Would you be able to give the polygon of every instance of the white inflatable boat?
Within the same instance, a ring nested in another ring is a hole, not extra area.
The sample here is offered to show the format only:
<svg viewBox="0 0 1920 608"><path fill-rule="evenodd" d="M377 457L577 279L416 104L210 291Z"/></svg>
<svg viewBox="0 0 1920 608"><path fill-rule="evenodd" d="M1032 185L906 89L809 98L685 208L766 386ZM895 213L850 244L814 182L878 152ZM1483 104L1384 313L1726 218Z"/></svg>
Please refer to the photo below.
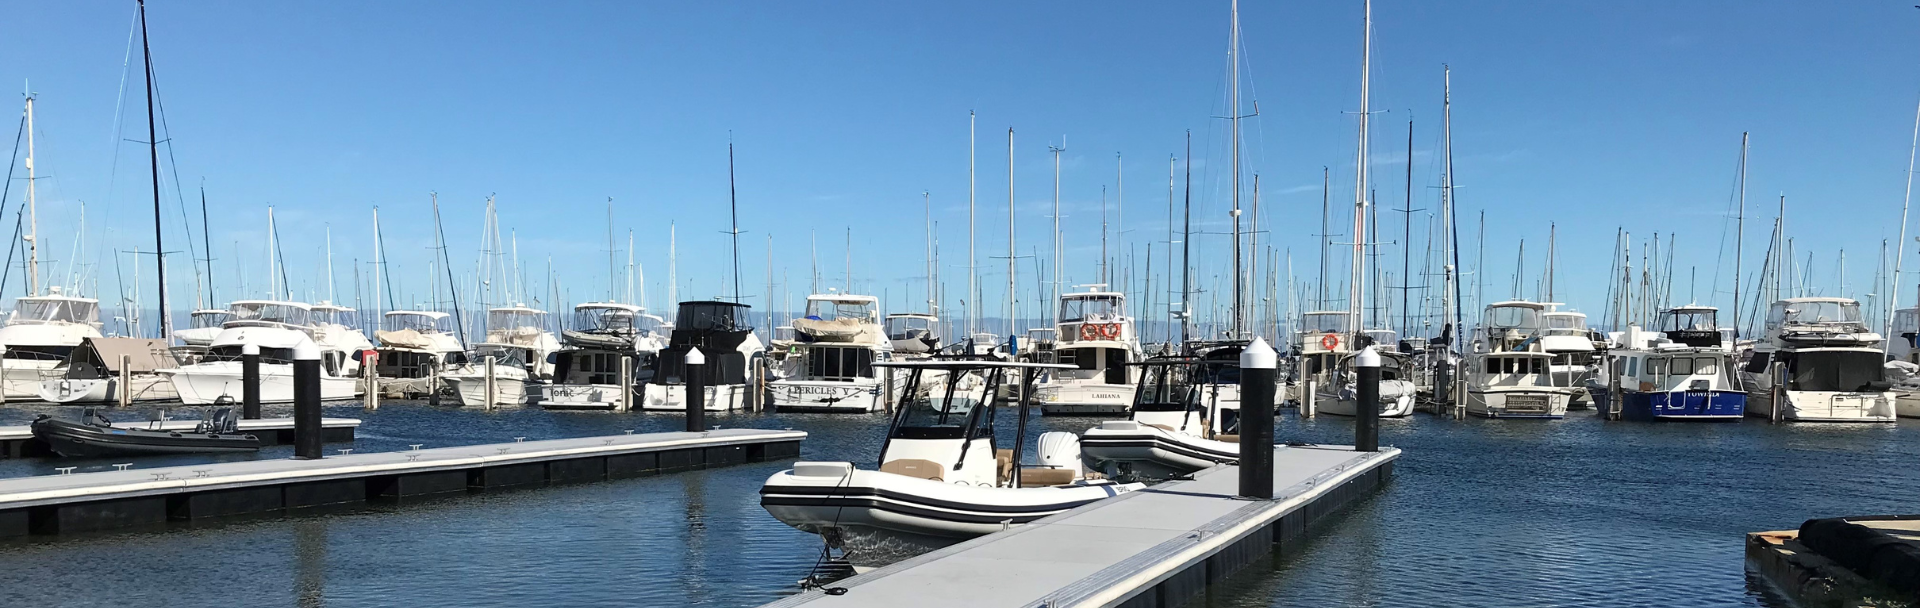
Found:
<svg viewBox="0 0 1920 608"><path fill-rule="evenodd" d="M1165 479L1184 475L1217 465L1238 462L1237 407L1228 410L1213 393L1221 385L1206 381L1214 375L1207 372L1207 361L1190 357L1156 357L1137 364L1143 367L1128 421L1109 421L1083 432L1080 446L1086 463L1110 477L1125 479Z"/></svg>

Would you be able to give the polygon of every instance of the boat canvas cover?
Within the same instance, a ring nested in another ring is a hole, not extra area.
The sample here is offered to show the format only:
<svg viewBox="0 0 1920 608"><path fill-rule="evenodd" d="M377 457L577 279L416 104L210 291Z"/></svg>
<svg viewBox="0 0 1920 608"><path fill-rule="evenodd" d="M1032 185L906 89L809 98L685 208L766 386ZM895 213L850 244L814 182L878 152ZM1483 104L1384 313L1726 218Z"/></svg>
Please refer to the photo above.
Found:
<svg viewBox="0 0 1920 608"><path fill-rule="evenodd" d="M143 338L88 338L83 343L81 352L76 353L74 366L70 371L70 377L87 379L89 371L98 372L97 378L120 374L121 357L126 356L130 373L150 373L156 370L178 367L179 363L175 359L164 340Z"/></svg>
<svg viewBox="0 0 1920 608"><path fill-rule="evenodd" d="M431 350L434 346L433 341L417 330L409 328L395 331L384 330L375 332L376 339L385 346L396 348L403 348L421 350Z"/></svg>

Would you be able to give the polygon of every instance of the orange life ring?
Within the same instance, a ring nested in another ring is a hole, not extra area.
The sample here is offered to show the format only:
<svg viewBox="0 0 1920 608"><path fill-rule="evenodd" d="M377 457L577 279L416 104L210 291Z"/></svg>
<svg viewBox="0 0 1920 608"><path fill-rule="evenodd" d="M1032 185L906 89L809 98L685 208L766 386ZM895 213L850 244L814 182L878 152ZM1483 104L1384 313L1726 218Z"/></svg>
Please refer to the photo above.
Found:
<svg viewBox="0 0 1920 608"><path fill-rule="evenodd" d="M1120 331L1120 326L1117 324L1105 324L1100 327L1100 333L1101 337L1107 340L1114 340L1118 338Z"/></svg>
<svg viewBox="0 0 1920 608"><path fill-rule="evenodd" d="M1080 338L1083 340L1095 340L1099 336L1100 331L1097 325L1083 323L1080 327Z"/></svg>
<svg viewBox="0 0 1920 608"><path fill-rule="evenodd" d="M1332 333L1328 333L1322 336L1320 343L1324 349L1331 350L1335 349L1339 343L1339 339L1337 335Z"/></svg>

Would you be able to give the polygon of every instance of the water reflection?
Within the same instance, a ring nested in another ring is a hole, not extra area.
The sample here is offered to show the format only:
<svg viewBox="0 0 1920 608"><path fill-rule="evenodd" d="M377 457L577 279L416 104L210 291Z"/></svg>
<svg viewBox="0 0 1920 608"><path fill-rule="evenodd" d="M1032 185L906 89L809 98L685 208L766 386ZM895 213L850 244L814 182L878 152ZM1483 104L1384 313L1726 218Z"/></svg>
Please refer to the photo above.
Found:
<svg viewBox="0 0 1920 608"><path fill-rule="evenodd" d="M293 553L295 573L294 589L295 604L301 608L323 608L325 604L325 589L327 558L327 520L323 518L303 518L293 522Z"/></svg>

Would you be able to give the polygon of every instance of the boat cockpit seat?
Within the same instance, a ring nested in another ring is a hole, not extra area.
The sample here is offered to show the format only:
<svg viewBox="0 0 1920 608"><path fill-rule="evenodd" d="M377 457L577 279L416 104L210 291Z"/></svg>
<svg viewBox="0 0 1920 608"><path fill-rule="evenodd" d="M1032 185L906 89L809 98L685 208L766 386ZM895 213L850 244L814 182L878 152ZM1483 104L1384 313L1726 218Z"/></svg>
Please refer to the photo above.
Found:
<svg viewBox="0 0 1920 608"><path fill-rule="evenodd" d="M1014 465L1013 460L1013 450L1009 449L997 449L995 452L996 461L997 485L1004 485L1011 480Z"/></svg>
<svg viewBox="0 0 1920 608"><path fill-rule="evenodd" d="M1235 434L1216 434L1213 438L1213 440L1222 442L1233 443L1239 443L1239 435Z"/></svg>
<svg viewBox="0 0 1920 608"><path fill-rule="evenodd" d="M1020 473L1020 487L1041 487L1062 485L1074 483L1076 476L1072 469L1062 468L1021 468Z"/></svg>
<svg viewBox="0 0 1920 608"><path fill-rule="evenodd" d="M881 472L934 481L944 481L944 467L937 463L922 459L897 459L882 464L880 468Z"/></svg>

